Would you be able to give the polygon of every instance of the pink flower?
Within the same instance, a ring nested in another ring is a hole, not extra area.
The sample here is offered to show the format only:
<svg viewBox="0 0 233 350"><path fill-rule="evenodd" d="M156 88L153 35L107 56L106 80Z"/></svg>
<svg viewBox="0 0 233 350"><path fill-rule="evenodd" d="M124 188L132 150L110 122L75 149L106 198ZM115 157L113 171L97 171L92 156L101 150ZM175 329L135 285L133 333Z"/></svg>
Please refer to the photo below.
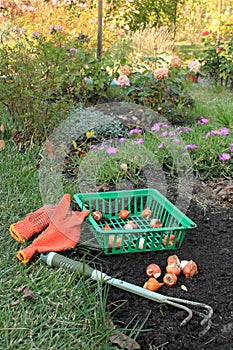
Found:
<svg viewBox="0 0 233 350"><path fill-rule="evenodd" d="M166 132L162 132L161 135L162 137L166 137L168 134L168 132L164 131Z"/></svg>
<svg viewBox="0 0 233 350"><path fill-rule="evenodd" d="M180 67L182 62L180 58L177 56L172 56L171 59L170 63L171 61L171 66L174 67Z"/></svg>
<svg viewBox="0 0 233 350"><path fill-rule="evenodd" d="M191 61L188 65L188 67L191 73L192 72L197 73L199 70L201 66L200 62L196 60Z"/></svg>
<svg viewBox="0 0 233 350"><path fill-rule="evenodd" d="M82 8L83 9L87 7L87 4L80 3L80 4L75 5L79 8Z"/></svg>
<svg viewBox="0 0 233 350"><path fill-rule="evenodd" d="M37 38L41 35L40 34L36 32L32 32L32 36L35 38Z"/></svg>
<svg viewBox="0 0 233 350"><path fill-rule="evenodd" d="M123 87L126 86L130 86L130 82L128 77L125 75L120 75L117 81L119 85Z"/></svg>
<svg viewBox="0 0 233 350"><path fill-rule="evenodd" d="M187 145L183 148L186 149L198 149L198 146L193 144L188 144L190 145Z"/></svg>
<svg viewBox="0 0 233 350"><path fill-rule="evenodd" d="M95 149L97 147L93 145L91 145L87 147L90 149Z"/></svg>
<svg viewBox="0 0 233 350"><path fill-rule="evenodd" d="M125 140L125 138L123 137L119 139L119 143L121 143L122 144Z"/></svg>
<svg viewBox="0 0 233 350"><path fill-rule="evenodd" d="M168 134L169 137L175 136L175 131L170 131Z"/></svg>
<svg viewBox="0 0 233 350"><path fill-rule="evenodd" d="M156 132L160 130L160 123L155 123L151 128L152 131Z"/></svg>
<svg viewBox="0 0 233 350"><path fill-rule="evenodd" d="M231 155L225 152L224 151L220 157L219 155L219 160L224 161L229 160L231 156L229 156Z"/></svg>
<svg viewBox="0 0 233 350"><path fill-rule="evenodd" d="M231 144L230 152L232 152L233 154L233 144Z"/></svg>
<svg viewBox="0 0 233 350"><path fill-rule="evenodd" d="M164 148L164 144L162 143L157 147L160 149Z"/></svg>
<svg viewBox="0 0 233 350"><path fill-rule="evenodd" d="M151 128L151 130L156 132L160 130L162 128L169 128L171 127L167 124L165 124L161 122L158 122L154 124Z"/></svg>
<svg viewBox="0 0 233 350"><path fill-rule="evenodd" d="M136 134L134 133L139 133L143 130L141 130L137 128L133 128L135 129L131 129L128 134L131 135Z"/></svg>
<svg viewBox="0 0 233 350"><path fill-rule="evenodd" d="M154 76L157 80L161 80L165 78L168 78L168 68L158 68L157 69L156 68L154 72Z"/></svg>
<svg viewBox="0 0 233 350"><path fill-rule="evenodd" d="M51 25L49 31L50 34L52 34L58 31L62 31L62 26L58 25L58 26Z"/></svg>
<svg viewBox="0 0 233 350"><path fill-rule="evenodd" d="M229 129L225 127L224 127L220 129L220 135L223 136L230 134L229 133Z"/></svg>
<svg viewBox="0 0 233 350"><path fill-rule="evenodd" d="M135 141L133 142L137 145L144 143L144 140L141 138L139 138Z"/></svg>
<svg viewBox="0 0 233 350"><path fill-rule="evenodd" d="M116 154L117 152L117 148L113 147L111 147L107 149L106 153L109 154Z"/></svg>
<svg viewBox="0 0 233 350"><path fill-rule="evenodd" d="M219 130L212 130L205 135L207 137L208 137L212 134L213 135L218 135L225 136L229 134L229 129L225 127L224 127Z"/></svg>
<svg viewBox="0 0 233 350"><path fill-rule="evenodd" d="M183 126L183 130L186 132L190 132L191 130L191 128L185 126L184 128Z"/></svg>
<svg viewBox="0 0 233 350"><path fill-rule="evenodd" d="M209 121L207 118L201 117L200 118L200 124L207 124Z"/></svg>
<svg viewBox="0 0 233 350"><path fill-rule="evenodd" d="M220 131L216 130L211 130L210 133L214 135L220 135Z"/></svg>
<svg viewBox="0 0 233 350"><path fill-rule="evenodd" d="M175 139L174 137L173 142L177 144L178 142L179 144L180 140L176 138Z"/></svg>

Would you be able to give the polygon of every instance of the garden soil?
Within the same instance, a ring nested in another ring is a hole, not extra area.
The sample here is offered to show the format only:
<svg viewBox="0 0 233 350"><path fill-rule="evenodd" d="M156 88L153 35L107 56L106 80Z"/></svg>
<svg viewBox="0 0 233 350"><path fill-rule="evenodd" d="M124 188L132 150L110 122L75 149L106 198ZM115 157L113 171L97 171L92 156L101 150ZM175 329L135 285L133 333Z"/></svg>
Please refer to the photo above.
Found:
<svg viewBox="0 0 233 350"><path fill-rule="evenodd" d="M112 320L117 328L123 328L128 325L131 329L135 326L142 328L136 338L141 350L186 350L229 350L233 349L233 292L232 265L233 257L232 253L233 231L233 183L220 178L218 181L196 182L194 188L189 208L185 214L196 223L197 227L187 232L181 247L177 250L113 255L105 255L100 251L95 252L95 262L100 269L109 275L139 286L143 286L147 279L145 271L147 266L152 263L158 264L162 270L162 275L159 279L160 283L165 272L168 255L176 254L182 260L194 260L198 266L198 274L188 279L182 274L178 277L178 282L174 287L170 288L163 286L158 290L160 294L207 304L213 308L213 312L211 328L202 337L200 334L204 328L200 323L204 316L194 311L203 312L203 308L191 307L194 312L192 318L183 328L179 325L187 315L185 311L169 305L161 304L110 286L107 303L109 312L115 310L112 315ZM139 126L143 120L143 126L152 122L142 108L132 109L131 105L127 108L123 104L120 109L118 104L105 105L96 108L104 113L110 113L122 122L126 123L128 127ZM170 180L168 198L172 203L176 192L175 186ZM182 284L186 287L187 291L181 288Z"/></svg>
<svg viewBox="0 0 233 350"><path fill-rule="evenodd" d="M205 310L195 307L191 307L194 312L192 319L184 326L180 326L181 321L187 316L187 312L171 306L154 302L114 287L110 287L108 298L108 307L110 311L115 310L112 320L117 327L123 327L130 323L131 328L138 323L143 328L136 339L142 350L157 349L171 350L188 349L203 349L229 350L233 349L233 287L232 272L233 210L232 195L219 197L216 193L220 186L224 189L223 182L219 185L215 183L196 183L191 203L186 215L197 224L197 228L189 231L186 235L180 250L113 255L98 254L97 261L102 266L102 270L109 275L137 285L142 287L147 279L145 271L147 266L152 263L158 264L162 270L162 275L159 279L162 283L162 276L164 275L168 256L175 254L182 260L192 260L196 262L199 270L198 274L189 279L181 274L178 279L178 283L172 288L162 286L158 293L170 296L207 304L213 308L212 324L210 330L202 337L198 334L205 328L199 324L203 317L195 312ZM182 290L181 285L186 286L187 291ZM229 189L229 183L224 187Z"/></svg>

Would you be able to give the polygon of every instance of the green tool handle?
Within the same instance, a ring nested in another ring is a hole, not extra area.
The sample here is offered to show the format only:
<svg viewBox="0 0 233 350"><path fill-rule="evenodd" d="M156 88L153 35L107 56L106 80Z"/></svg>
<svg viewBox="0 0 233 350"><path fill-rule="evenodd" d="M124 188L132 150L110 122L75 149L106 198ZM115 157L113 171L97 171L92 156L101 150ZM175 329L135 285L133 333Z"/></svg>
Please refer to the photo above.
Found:
<svg viewBox="0 0 233 350"><path fill-rule="evenodd" d="M85 275L96 281L102 281L107 283L113 286L135 294L152 300L161 303L166 302L167 298L166 296L147 290L139 286L126 282L122 280L111 277L104 273L98 270L92 268L88 265L81 262L70 259L63 256L53 252L48 253L42 253L40 257L42 261L46 263L50 266L56 267L60 267L66 269L70 271L76 271Z"/></svg>
<svg viewBox="0 0 233 350"><path fill-rule="evenodd" d="M43 253L40 255L40 259L45 263L49 265L49 266L61 268L71 271L75 271L83 274L83 273L90 278L93 272L95 270L88 265L79 261L76 261L65 257L59 254L52 252L48 252L50 253Z"/></svg>

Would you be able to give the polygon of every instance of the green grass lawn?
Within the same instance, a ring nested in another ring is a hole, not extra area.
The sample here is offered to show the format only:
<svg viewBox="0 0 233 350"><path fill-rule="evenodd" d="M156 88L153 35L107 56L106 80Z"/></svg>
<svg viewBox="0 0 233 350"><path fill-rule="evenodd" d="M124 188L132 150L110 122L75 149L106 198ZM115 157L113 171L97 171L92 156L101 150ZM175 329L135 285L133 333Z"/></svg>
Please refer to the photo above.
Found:
<svg viewBox="0 0 233 350"><path fill-rule="evenodd" d="M39 149L35 147L25 153L17 153L17 148L12 141L8 141L5 148L1 153L0 163L1 183L0 209L1 213L0 253L1 257L0 269L1 279L0 304L0 329L1 349L16 349L20 350L29 349L101 349L105 348L114 349L114 347L107 346L112 327L107 324L106 309L106 288L102 288L101 283L94 283L79 276L62 271L50 269L42 263L37 258L33 259L32 263L26 266L19 262L15 253L20 249L20 245L9 236L9 225L23 218L29 213L42 205L40 196L38 172L36 168L39 158L38 153ZM25 297L24 292L27 288L33 292L32 296Z"/></svg>

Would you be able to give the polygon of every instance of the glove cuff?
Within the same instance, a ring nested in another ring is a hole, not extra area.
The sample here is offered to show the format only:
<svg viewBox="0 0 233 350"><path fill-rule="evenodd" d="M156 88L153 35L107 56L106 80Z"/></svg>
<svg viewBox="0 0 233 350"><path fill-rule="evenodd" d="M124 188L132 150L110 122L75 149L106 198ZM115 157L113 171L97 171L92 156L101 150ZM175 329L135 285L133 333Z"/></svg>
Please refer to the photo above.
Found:
<svg viewBox="0 0 233 350"><path fill-rule="evenodd" d="M17 258L24 264L28 263L29 261L36 252L38 250L34 247L32 247L31 245L23 249L18 251L16 255Z"/></svg>
<svg viewBox="0 0 233 350"><path fill-rule="evenodd" d="M35 225L26 218L25 219L17 222L18 223L11 224L9 229L12 237L21 244L23 244L25 240L29 239L33 234L38 232L38 230Z"/></svg>

